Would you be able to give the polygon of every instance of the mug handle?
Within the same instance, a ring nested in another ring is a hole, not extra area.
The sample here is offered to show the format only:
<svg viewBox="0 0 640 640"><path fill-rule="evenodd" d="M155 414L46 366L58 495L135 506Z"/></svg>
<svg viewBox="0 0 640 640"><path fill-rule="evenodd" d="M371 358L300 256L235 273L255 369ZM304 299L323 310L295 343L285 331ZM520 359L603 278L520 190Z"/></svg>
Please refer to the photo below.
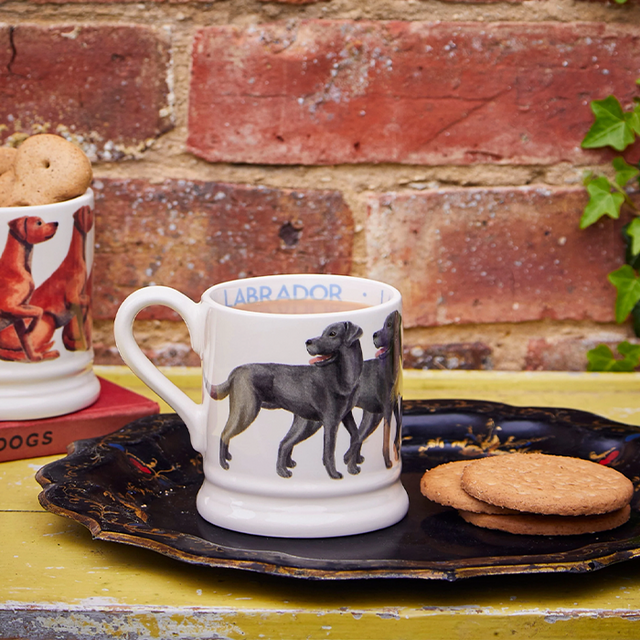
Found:
<svg viewBox="0 0 640 640"><path fill-rule="evenodd" d="M184 421L189 431L191 442L194 449L203 454L206 447L206 412L203 404L194 402L162 373L144 354L137 343L133 334L133 324L138 312L151 305L162 305L170 308L179 314L185 322L190 334L192 347L202 360L204 343L203 336L204 332L201 317L201 305L174 289L164 286L151 286L136 291L127 297L118 310L114 323L114 334L117 347L124 361L141 380L168 403Z"/></svg>

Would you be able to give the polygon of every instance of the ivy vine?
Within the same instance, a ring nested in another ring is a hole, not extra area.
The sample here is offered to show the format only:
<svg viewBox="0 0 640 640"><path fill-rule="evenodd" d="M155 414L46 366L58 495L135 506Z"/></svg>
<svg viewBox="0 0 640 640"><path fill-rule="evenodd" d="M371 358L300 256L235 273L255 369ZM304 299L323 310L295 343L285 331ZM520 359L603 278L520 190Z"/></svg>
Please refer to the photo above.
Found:
<svg viewBox="0 0 640 640"><path fill-rule="evenodd" d="M635 216L631 222L623 227L622 233L625 244L625 264L608 275L608 279L617 291L615 306L615 318L617 323L625 322L631 316L634 333L640 338L640 227L640 209L628 195L634 183L640 184L640 165L630 165L621 155L612 160L614 177L612 182L608 177L587 172L583 180L589 196L589 200L580 221L580 228L583 229L598 222L604 215L618 220L624 207ZM582 147L587 149L609 147L621 153L640 136L640 98L635 97L633 108L625 111L616 97L612 95L602 100L592 101L590 105L595 119L582 142ZM588 371L634 371L640 364L640 345L633 345L626 341L616 347L621 358L616 357L607 345L600 345L587 353ZM621 4L627 0L615 0ZM640 78L635 83L640 84Z"/></svg>

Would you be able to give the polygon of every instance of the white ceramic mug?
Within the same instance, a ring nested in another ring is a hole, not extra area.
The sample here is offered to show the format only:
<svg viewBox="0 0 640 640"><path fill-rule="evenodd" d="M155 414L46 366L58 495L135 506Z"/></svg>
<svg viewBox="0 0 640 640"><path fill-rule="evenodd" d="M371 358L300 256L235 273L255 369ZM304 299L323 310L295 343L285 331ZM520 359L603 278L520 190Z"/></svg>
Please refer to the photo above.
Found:
<svg viewBox="0 0 640 640"><path fill-rule="evenodd" d="M394 524L406 515L409 499L400 481L401 377L401 296L395 288L377 281L345 276L300 274L258 277L217 284L205 292L198 304L171 288L158 286L137 290L123 302L115 319L115 339L123 359L140 378L174 408L187 425L193 447L203 455L205 479L197 497L197 511L211 523L239 532L278 537L325 537L364 533ZM195 403L164 376L141 351L132 334L134 318L144 307L165 304L183 317L189 329L193 348L203 361L203 403Z"/></svg>
<svg viewBox="0 0 640 640"><path fill-rule="evenodd" d="M89 189L85 194L68 201L46 205L0 208L0 420L23 420L44 418L73 412L92 404L98 397L101 388L93 370L91 298L92 270L94 247L94 193Z"/></svg>

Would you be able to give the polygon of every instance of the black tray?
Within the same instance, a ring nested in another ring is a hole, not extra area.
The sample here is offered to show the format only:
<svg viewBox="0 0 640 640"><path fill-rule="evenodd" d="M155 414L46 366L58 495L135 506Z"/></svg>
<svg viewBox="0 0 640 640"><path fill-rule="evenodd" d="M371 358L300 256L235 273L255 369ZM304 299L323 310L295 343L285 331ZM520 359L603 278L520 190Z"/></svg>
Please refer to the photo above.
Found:
<svg viewBox="0 0 640 640"><path fill-rule="evenodd" d="M173 413L141 419L108 436L72 443L69 455L42 468L35 478L44 487L38 498L45 509L70 518L89 528L94 537L150 549L182 561L215 567L230 567L265 573L317 579L404 577L452 580L465 577L500 574L590 571L640 555L640 519L637 490L634 496L630 521L617 529L599 534L571 536L522 536L482 529L466 523L452 510L435 505L419 493L419 479L426 469L447 461L480 457L500 451L535 451L580 457L616 467L637 485L640 477L640 428L621 424L581 411L547 408L523 408L488 402L459 400L404 401L403 481L410 498L409 514L398 524L377 532L337 538L317 539L280 539L236 533L209 524L196 513L195 497L202 480L201 457L191 448L186 427Z"/></svg>

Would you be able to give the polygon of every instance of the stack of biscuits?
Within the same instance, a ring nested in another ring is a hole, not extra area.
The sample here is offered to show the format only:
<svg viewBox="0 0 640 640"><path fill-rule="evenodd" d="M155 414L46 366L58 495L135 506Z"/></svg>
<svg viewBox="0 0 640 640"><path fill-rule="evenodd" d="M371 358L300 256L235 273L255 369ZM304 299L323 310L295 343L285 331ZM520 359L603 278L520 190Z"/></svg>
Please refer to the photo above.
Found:
<svg viewBox="0 0 640 640"><path fill-rule="evenodd" d="M81 195L86 191L92 180L92 166L90 161L79 147L60 136L52 134L39 134L28 137L17 148L9 147L0 147L0 207L14 207L42 205L65 201Z"/></svg>
<svg viewBox="0 0 640 640"><path fill-rule="evenodd" d="M513 453L493 456L470 461L464 460L443 464L427 471L421 479L421 493L438 504L455 508L464 520L476 526L518 534L539 535L571 535L600 532L623 525L630 518L630 504L633 494L633 484L626 476L614 469L583 459L537 453Z"/></svg>

